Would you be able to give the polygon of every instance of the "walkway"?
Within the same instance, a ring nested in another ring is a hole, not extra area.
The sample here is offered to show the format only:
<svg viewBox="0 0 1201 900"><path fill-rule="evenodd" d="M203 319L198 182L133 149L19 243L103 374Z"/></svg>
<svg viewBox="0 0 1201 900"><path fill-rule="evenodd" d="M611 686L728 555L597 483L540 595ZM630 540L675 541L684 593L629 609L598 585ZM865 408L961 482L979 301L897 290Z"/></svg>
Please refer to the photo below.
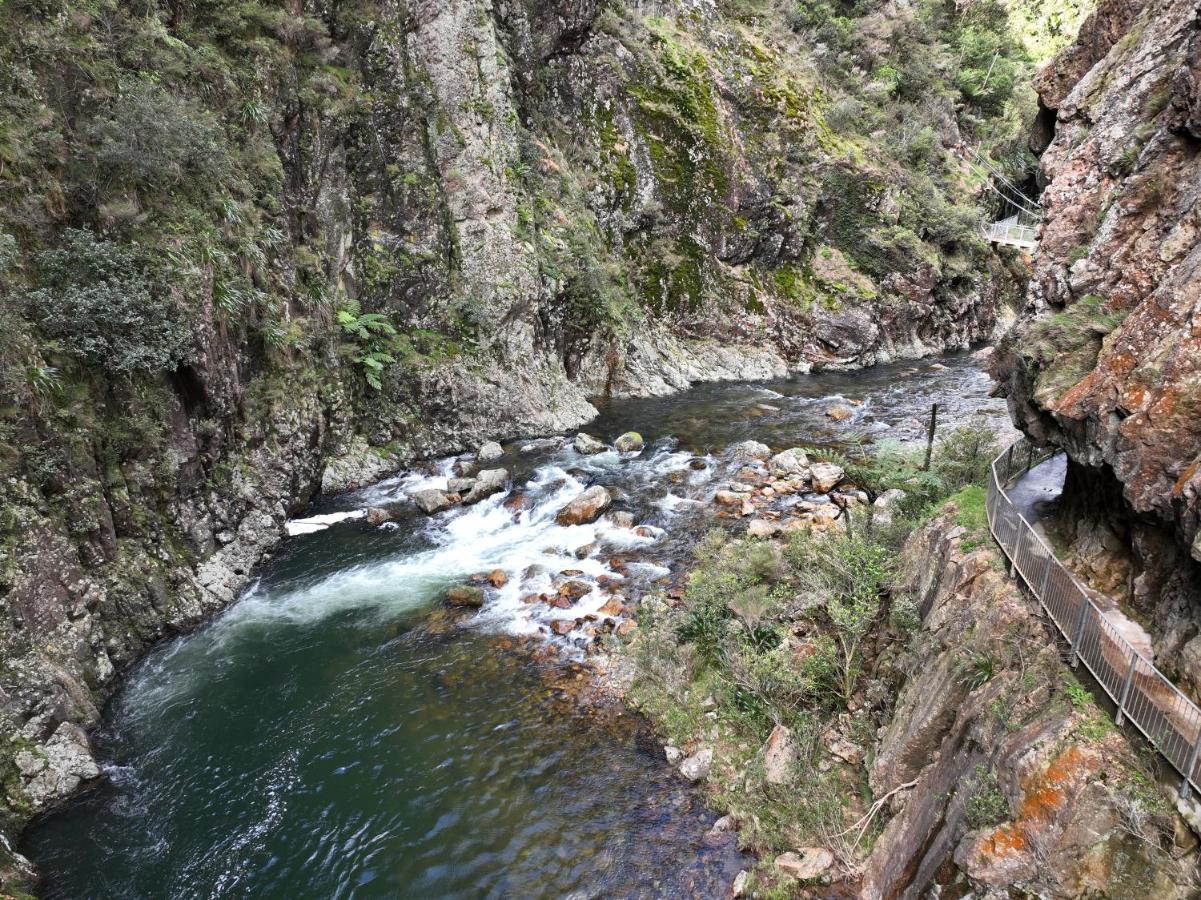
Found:
<svg viewBox="0 0 1201 900"><path fill-rule="evenodd" d="M1187 794L1190 784L1201 792L1201 710L1153 666L1149 635L1122 613L1116 602L1087 588L1058 560L1037 526L1039 503L1059 496L1067 463L1051 449L1033 446L1023 439L993 461L988 489L987 509L991 532L1017 572L1071 646L1072 665L1084 664L1117 705L1117 722L1129 719L1182 776L1181 794Z"/></svg>
<svg viewBox="0 0 1201 900"><path fill-rule="evenodd" d="M1037 245L1037 226L1020 223L1018 215L1007 219L985 225L983 231L983 237L990 242L998 245L1009 246L1029 251L1034 249Z"/></svg>

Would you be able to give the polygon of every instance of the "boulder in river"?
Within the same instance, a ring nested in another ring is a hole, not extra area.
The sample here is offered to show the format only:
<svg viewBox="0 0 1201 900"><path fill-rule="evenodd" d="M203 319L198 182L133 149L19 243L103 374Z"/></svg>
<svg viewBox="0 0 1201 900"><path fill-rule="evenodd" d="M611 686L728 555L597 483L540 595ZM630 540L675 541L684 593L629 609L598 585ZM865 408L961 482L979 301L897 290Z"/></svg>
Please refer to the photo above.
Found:
<svg viewBox="0 0 1201 900"><path fill-rule="evenodd" d="M799 448L790 448L770 458L769 469L771 475L778 477L805 477L809 471L810 463L804 451Z"/></svg>
<svg viewBox="0 0 1201 900"><path fill-rule="evenodd" d="M585 582L577 580L569 580L558 587L558 596L569 601L570 603L574 603L592 591L592 586Z"/></svg>
<svg viewBox="0 0 1201 900"><path fill-rule="evenodd" d="M454 495L435 488L429 488L410 492L408 496L421 511L428 515L443 511L453 506L457 499Z"/></svg>
<svg viewBox="0 0 1201 900"><path fill-rule="evenodd" d="M483 606L485 594L482 588L474 585L455 585L446 590L446 599L449 604L456 606L477 608Z"/></svg>
<svg viewBox="0 0 1201 900"><path fill-rule="evenodd" d="M771 450L767 445L751 440L745 440L732 445L729 450L730 455L733 460L741 462L756 460L767 460L771 455Z"/></svg>
<svg viewBox="0 0 1201 900"><path fill-rule="evenodd" d="M568 619L557 619L550 622L550 628L553 633L560 636L565 636L575 629L575 621Z"/></svg>
<svg viewBox="0 0 1201 900"><path fill-rule="evenodd" d="M826 417L839 422L845 421L851 419L855 413L849 406L839 404L828 408L825 412Z"/></svg>
<svg viewBox="0 0 1201 900"><path fill-rule="evenodd" d="M624 510L615 510L608 513L606 517L615 527L624 528L633 528L635 521L634 513Z"/></svg>
<svg viewBox="0 0 1201 900"><path fill-rule="evenodd" d="M810 474L814 490L821 493L829 492L846 477L844 470L835 464L818 462L810 466Z"/></svg>
<svg viewBox="0 0 1201 900"><path fill-rule="evenodd" d="M729 490L720 490L715 493L714 502L722 506L740 506L747 497L746 493Z"/></svg>
<svg viewBox="0 0 1201 900"><path fill-rule="evenodd" d="M618 451L624 453L637 452L643 450L645 445L642 437L639 433L631 431L623 434L616 439L614 445Z"/></svg>
<svg viewBox="0 0 1201 900"><path fill-rule="evenodd" d="M508 577L504 570L497 568L488 573L487 580L492 586L499 589L505 586L508 581Z"/></svg>
<svg viewBox="0 0 1201 900"><path fill-rule="evenodd" d="M367 510L366 519L369 525L378 526L387 522L392 521L395 517L391 509L380 507L372 507Z"/></svg>
<svg viewBox="0 0 1201 900"><path fill-rule="evenodd" d="M707 778L711 772L714 753L712 749L706 748L690 756L681 763L679 770L682 776L691 782L698 782Z"/></svg>
<svg viewBox="0 0 1201 900"><path fill-rule="evenodd" d="M475 478L455 477L448 479L448 492L463 495L467 494L471 490L475 483Z"/></svg>
<svg viewBox="0 0 1201 900"><path fill-rule="evenodd" d="M591 455L603 452L606 448L604 444L598 440L585 433L579 432L573 442L573 447L577 453L585 455Z"/></svg>
<svg viewBox="0 0 1201 900"><path fill-rule="evenodd" d="M580 525L594 522L611 503L610 493L603 486L595 486L588 489L571 501L559 511L556 517L556 523L562 526Z"/></svg>
<svg viewBox="0 0 1201 900"><path fill-rule="evenodd" d="M775 861L775 867L785 874L802 881L817 878L826 872L832 865L834 861L833 853L825 848L809 847L793 852L787 852L778 856Z"/></svg>
<svg viewBox="0 0 1201 900"><path fill-rule="evenodd" d="M475 479L475 483L463 499L463 503L469 505L480 501L491 495L503 490L508 479L508 473L505 468L482 470Z"/></svg>
<svg viewBox="0 0 1201 900"><path fill-rule="evenodd" d="M477 459L482 463L491 462L501 458L504 454L504 450L498 442L490 441L482 445L477 452Z"/></svg>

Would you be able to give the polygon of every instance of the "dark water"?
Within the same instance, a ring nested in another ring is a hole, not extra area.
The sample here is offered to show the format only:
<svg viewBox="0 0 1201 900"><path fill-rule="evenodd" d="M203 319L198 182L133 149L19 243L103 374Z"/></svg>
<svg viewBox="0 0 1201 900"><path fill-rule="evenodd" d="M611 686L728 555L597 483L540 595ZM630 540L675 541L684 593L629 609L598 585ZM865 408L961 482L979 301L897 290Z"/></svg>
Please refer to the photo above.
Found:
<svg viewBox="0 0 1201 900"><path fill-rule="evenodd" d="M550 620L596 610L608 598L598 589L568 612L522 602L523 594L547 589L563 569L578 570L587 582L608 574L630 600L678 566L707 496L721 482L722 461L708 454L703 470L688 467L693 459L748 436L776 445L915 436L932 400L942 401L950 422L1004 419L975 363L965 357L943 360L944 371L917 365L763 385L706 386L668 399L611 403L588 431L607 438L633 427L655 444L635 459L608 453L583 460L568 450L506 459L529 503L517 513L503 507L502 496L428 520L408 510L395 526L376 529L354 516L293 539L248 595L196 634L162 645L137 668L110 707L97 740L108 781L30 829L23 848L45 873L45 895L65 898L722 896L744 861L729 844L707 844L703 836L714 818L668 768L634 720L601 721L557 701L546 671L497 635L548 635ZM617 490L619 502L652 528L643 536L605 524L560 528L552 518L565 501L597 481ZM440 593L453 581L499 566L511 579L466 627L436 628ZM403 497L405 490L445 478L445 464L435 472L395 479L316 509L313 514L348 513ZM851 420L834 424L824 410L845 400L863 400ZM588 642L578 631L559 641L569 650ZM615 570L614 554L634 562Z"/></svg>

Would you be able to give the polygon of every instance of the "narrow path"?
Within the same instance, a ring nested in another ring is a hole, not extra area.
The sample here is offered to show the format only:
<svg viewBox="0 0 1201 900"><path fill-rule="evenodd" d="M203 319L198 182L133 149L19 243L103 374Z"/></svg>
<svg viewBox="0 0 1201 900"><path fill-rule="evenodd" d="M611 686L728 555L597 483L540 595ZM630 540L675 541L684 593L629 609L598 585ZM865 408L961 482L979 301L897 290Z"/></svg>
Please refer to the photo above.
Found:
<svg viewBox="0 0 1201 900"><path fill-rule="evenodd" d="M1067 460L1061 455L1048 457L1047 448L1035 448L1023 439L993 461L988 497L988 514L992 534L1010 561L1011 566L1032 591L1071 646L1072 665L1084 664L1117 705L1117 719L1131 721L1182 775L1181 797L1188 795L1190 783L1201 790L1201 709L1154 666L1150 635L1123 613L1115 599L1090 589L1056 557L1050 543L1040 533L1039 513L1062 492ZM1036 459L1041 461L1026 472L1023 467Z"/></svg>
<svg viewBox="0 0 1201 900"><path fill-rule="evenodd" d="M1046 506L1060 496L1066 478L1067 458L1062 454L1053 457L1031 469L1006 490L1012 503L1031 526L1042 538L1050 543L1043 521L1050 514ZM1140 624L1126 615L1117 599L1090 588L1089 596L1107 621L1149 662L1155 661L1152 637ZM1078 573L1074 573L1084 584L1084 579Z"/></svg>
<svg viewBox="0 0 1201 900"><path fill-rule="evenodd" d="M1044 505L1058 498L1062 491L1066 476L1067 464L1066 456L1059 455L1051 458L1029 470L1019 481L1009 487L1007 491L1011 501L1024 518L1033 526L1038 527L1038 521L1045 515Z"/></svg>

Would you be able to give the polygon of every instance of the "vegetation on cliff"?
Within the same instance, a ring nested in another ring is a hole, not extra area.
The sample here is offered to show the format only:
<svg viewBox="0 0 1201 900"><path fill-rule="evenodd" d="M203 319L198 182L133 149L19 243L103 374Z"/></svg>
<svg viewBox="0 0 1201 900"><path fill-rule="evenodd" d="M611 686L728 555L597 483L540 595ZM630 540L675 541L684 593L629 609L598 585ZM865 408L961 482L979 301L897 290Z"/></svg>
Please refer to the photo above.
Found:
<svg viewBox="0 0 1201 900"><path fill-rule="evenodd" d="M1189 839L1176 843L1171 807L1154 781L1152 760L1140 758L1065 665L1018 589L1005 577L984 516L982 478L997 449L991 435L965 429L947 436L930 472L920 471L921 454L891 448L856 467L857 476L880 488L902 488L910 493L888 516L860 514L848 531L796 532L782 542L712 532L696 550L696 566L682 595L643 600L639 628L619 650L635 671L628 700L657 724L672 758L712 751L708 785L712 801L760 861L741 890L748 897L806 896L805 884L839 882L860 887L867 897L937 884L964 890L971 884L1055 892L1084 884L1098 896L1123 897L1136 888L1163 897L1186 896ZM828 849L833 860L811 868L796 862L821 858ZM1061 861L1048 871L1046 857Z"/></svg>

